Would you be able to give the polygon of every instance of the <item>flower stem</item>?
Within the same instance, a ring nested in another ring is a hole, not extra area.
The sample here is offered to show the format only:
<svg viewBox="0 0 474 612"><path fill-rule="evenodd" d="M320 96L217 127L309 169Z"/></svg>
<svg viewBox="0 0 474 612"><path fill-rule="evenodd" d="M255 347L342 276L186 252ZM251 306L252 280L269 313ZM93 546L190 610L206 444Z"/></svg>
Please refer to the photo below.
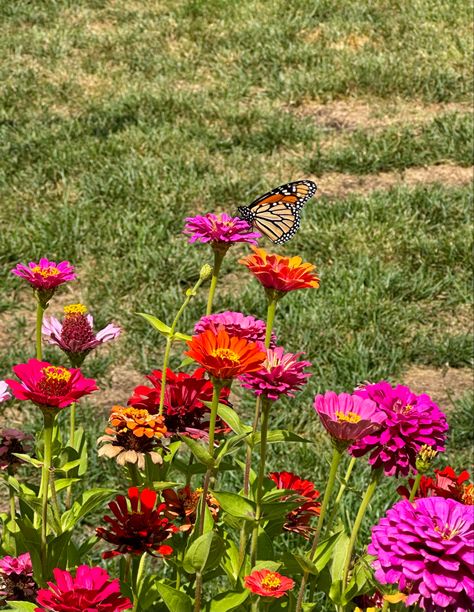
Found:
<svg viewBox="0 0 474 612"><path fill-rule="evenodd" d="M258 554L258 535L262 511L263 484L266 466L267 444L267 440L269 420L269 415L271 403L267 398L262 398L262 422L261 429L260 452L260 458L256 494L256 523L253 529L250 555L251 559L251 567L254 567Z"/></svg>
<svg viewBox="0 0 474 612"><path fill-rule="evenodd" d="M137 612L138 608L140 591L146 562L147 553L143 553L140 560L137 571L135 582L134 594L133 601L133 612Z"/></svg>
<svg viewBox="0 0 474 612"><path fill-rule="evenodd" d="M265 344L265 348L269 348L272 334L275 315L276 311L277 300L274 296L273 298L269 299L268 303L267 312L266 329Z"/></svg>
<svg viewBox="0 0 474 612"><path fill-rule="evenodd" d="M42 361L42 323L43 321L44 309L39 300L37 298L36 326L36 359Z"/></svg>
<svg viewBox="0 0 474 612"><path fill-rule="evenodd" d="M337 472L342 456L342 451L335 443L333 446L333 454L327 483L321 507L319 518L309 557L311 561L313 560L318 544L328 506L332 493L336 479ZM308 580L309 572L305 571L302 578L301 584L296 607L296 612L300 612L302 608L307 580Z"/></svg>
<svg viewBox="0 0 474 612"><path fill-rule="evenodd" d="M140 473L136 464L127 462L127 466L129 474L130 480L132 486L139 487L141 484L141 478Z"/></svg>
<svg viewBox="0 0 474 612"><path fill-rule="evenodd" d="M329 533L333 523L337 515L340 503L350 478L357 459L352 456L343 479L341 482L337 496L326 528L324 533Z"/></svg>
<svg viewBox="0 0 474 612"><path fill-rule="evenodd" d="M410 493L409 500L412 503L414 499L419 487L422 477L422 473L417 473Z"/></svg>
<svg viewBox="0 0 474 612"><path fill-rule="evenodd" d="M368 506L380 481L383 471L382 467L378 469L374 470L373 469L370 481L358 511L354 524L348 546L347 554L344 566L343 573L342 584L344 589L347 582L352 555L357 538L358 533Z"/></svg>
<svg viewBox="0 0 474 612"><path fill-rule="evenodd" d="M70 427L69 440L70 446L74 448L75 438L76 411L76 404L74 401L70 406ZM72 504L72 491L73 487L72 484L68 486L66 496L65 505L68 510Z"/></svg>
<svg viewBox="0 0 474 612"><path fill-rule="evenodd" d="M225 254L226 253L218 250L219 249L214 249L214 263L209 291L206 311L206 315L210 315L212 312L213 302L219 274L221 267Z"/></svg>
<svg viewBox="0 0 474 612"><path fill-rule="evenodd" d="M43 410L44 424L44 429L43 433L44 437L43 462L42 471L41 489L42 497L41 534L41 553L42 575L44 581L48 578L47 566L47 541L48 519L48 503L49 483L50 471L52 460L52 444L53 430L55 418L55 414L48 410Z"/></svg>

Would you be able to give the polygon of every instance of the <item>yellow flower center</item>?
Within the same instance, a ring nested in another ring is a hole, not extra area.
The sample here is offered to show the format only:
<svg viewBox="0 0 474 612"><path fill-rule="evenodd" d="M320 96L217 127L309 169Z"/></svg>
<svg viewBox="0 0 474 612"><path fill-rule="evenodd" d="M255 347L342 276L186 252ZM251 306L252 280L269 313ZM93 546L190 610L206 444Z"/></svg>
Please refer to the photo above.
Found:
<svg viewBox="0 0 474 612"><path fill-rule="evenodd" d="M434 529L440 534L443 540L449 540L455 536L459 531L459 529L452 528L447 524L442 528L437 526L436 525Z"/></svg>
<svg viewBox="0 0 474 612"><path fill-rule="evenodd" d="M234 351L230 349L224 348L217 348L212 351L211 355L218 358L223 359L227 359L235 363L239 363L240 361L239 355Z"/></svg>
<svg viewBox="0 0 474 612"><path fill-rule="evenodd" d="M272 591L278 589L281 585L281 581L277 574L273 573L269 573L263 578L261 583L263 587L267 589Z"/></svg>
<svg viewBox="0 0 474 612"><path fill-rule="evenodd" d="M59 367L53 366L48 366L44 368L43 367L42 372L47 382L68 382L71 377L71 373L65 368L58 366Z"/></svg>
<svg viewBox="0 0 474 612"><path fill-rule="evenodd" d="M346 414L342 412L338 411L337 410L336 415L338 422L342 422L343 421L351 423L358 423L361 419L360 415L350 411Z"/></svg>
<svg viewBox="0 0 474 612"><path fill-rule="evenodd" d="M54 266L50 266L44 267L36 266L32 268L32 272L41 274L41 276L46 277L55 276L59 274L60 274L60 270L56 267Z"/></svg>
<svg viewBox="0 0 474 612"><path fill-rule="evenodd" d="M79 314L84 315L87 311L87 310L86 306L80 303L76 303L78 304L71 304L64 307L64 311L66 315L75 314Z"/></svg>

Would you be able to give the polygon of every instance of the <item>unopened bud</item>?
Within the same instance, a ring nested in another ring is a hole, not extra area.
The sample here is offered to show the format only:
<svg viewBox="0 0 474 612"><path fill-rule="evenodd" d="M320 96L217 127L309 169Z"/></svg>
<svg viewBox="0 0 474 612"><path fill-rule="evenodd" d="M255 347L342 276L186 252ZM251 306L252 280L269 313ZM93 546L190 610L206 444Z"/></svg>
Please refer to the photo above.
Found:
<svg viewBox="0 0 474 612"><path fill-rule="evenodd" d="M434 459L438 453L431 446L427 445L423 445L418 452L416 460L416 468L420 474L424 474L429 470Z"/></svg>
<svg viewBox="0 0 474 612"><path fill-rule="evenodd" d="M201 267L200 274L200 279L202 280L206 280L212 273L212 268L209 264L205 264Z"/></svg>

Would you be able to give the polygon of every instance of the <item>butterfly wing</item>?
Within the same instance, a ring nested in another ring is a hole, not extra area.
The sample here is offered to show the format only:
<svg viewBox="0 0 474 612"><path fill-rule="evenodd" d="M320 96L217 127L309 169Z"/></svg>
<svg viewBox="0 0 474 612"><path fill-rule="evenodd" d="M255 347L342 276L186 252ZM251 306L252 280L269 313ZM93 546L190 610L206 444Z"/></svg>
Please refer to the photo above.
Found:
<svg viewBox="0 0 474 612"><path fill-rule="evenodd" d="M276 244L284 243L292 238L300 226L300 217L299 212L307 201L315 194L317 187L313 181L303 180L285 184L259 197L247 206L238 207L238 215L247 221Z"/></svg>

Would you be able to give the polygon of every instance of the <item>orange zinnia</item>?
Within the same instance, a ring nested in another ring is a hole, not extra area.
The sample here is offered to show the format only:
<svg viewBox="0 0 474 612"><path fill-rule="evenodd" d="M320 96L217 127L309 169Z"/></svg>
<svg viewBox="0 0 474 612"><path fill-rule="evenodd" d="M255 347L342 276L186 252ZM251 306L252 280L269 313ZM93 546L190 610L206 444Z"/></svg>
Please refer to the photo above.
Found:
<svg viewBox="0 0 474 612"><path fill-rule="evenodd" d="M266 355L256 343L235 336L231 336L221 327L217 329L217 334L209 329L198 335L194 336L188 342L189 350L186 354L203 366L212 377L224 380L232 379L245 373L257 371L261 368Z"/></svg>
<svg viewBox="0 0 474 612"><path fill-rule="evenodd" d="M254 253L243 258L238 262L245 265L265 288L281 293L285 293L293 290L307 288L319 288L319 279L313 271L316 267L309 263L303 263L302 259L298 256L292 257L286 257L275 254L270 254L261 248L252 247Z"/></svg>

